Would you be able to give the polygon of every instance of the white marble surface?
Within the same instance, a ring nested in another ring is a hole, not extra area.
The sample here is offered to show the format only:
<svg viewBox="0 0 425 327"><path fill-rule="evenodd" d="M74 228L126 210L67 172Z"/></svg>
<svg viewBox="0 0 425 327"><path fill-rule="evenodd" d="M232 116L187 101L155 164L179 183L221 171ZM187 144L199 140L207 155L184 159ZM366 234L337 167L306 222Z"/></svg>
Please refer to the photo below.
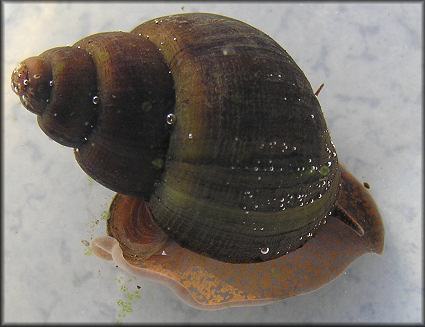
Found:
<svg viewBox="0 0 425 327"><path fill-rule="evenodd" d="M3 121L4 153L3 262L3 316L4 322L103 322L108 323L151 322L417 322L422 320L422 237L421 86L422 67L421 3L356 3L220 3L175 2L163 3L23 3L3 2ZM55 46L71 44L83 37L101 31L121 30L126 31L149 19L168 14L197 11L219 13L242 20L266 32L285 48L305 72L314 89L324 82L325 86L319 97L340 160L362 181L367 181L371 186L370 190L380 208L386 228L386 244L383 256L368 254L356 261L338 278L315 292L260 307L232 308L217 312L200 311L187 306L164 286L134 278L118 270L114 264L93 257L83 241L105 233L105 223L101 218L102 212L106 210L114 193L90 181L74 160L72 151L49 140L40 130L33 115L25 110L10 89L10 72L21 60Z"/></svg>

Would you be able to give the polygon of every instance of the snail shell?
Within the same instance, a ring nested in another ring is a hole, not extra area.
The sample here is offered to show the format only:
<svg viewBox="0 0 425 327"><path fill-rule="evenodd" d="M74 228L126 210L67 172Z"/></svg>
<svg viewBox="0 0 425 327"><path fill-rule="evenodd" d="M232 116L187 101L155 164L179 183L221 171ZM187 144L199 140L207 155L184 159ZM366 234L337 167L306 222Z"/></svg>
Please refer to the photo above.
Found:
<svg viewBox="0 0 425 327"><path fill-rule="evenodd" d="M70 47L54 48L23 62L12 74L12 88L20 97L25 107L38 115L38 124L47 135L61 144L75 148L75 156L82 169L98 182L120 193L144 198L154 221L166 234L182 246L196 252L222 261L248 263L274 259L300 247L313 236L336 206L339 192L341 175L336 154L318 101L306 77L286 51L267 35L251 26L231 18L210 14L194 13L163 17L143 23L129 33L121 32L100 33L85 38Z"/></svg>

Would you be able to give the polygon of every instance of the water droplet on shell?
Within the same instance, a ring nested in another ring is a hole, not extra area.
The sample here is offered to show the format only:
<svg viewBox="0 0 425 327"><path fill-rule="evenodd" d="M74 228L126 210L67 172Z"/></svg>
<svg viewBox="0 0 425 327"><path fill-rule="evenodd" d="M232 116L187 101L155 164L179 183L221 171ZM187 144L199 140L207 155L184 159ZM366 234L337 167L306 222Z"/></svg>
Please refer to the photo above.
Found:
<svg viewBox="0 0 425 327"><path fill-rule="evenodd" d="M265 248L263 248L260 250L263 255L264 255L268 254L270 249L267 247Z"/></svg>
<svg viewBox="0 0 425 327"><path fill-rule="evenodd" d="M167 116L166 120L167 124L172 125L176 123L176 115L172 113L169 113Z"/></svg>

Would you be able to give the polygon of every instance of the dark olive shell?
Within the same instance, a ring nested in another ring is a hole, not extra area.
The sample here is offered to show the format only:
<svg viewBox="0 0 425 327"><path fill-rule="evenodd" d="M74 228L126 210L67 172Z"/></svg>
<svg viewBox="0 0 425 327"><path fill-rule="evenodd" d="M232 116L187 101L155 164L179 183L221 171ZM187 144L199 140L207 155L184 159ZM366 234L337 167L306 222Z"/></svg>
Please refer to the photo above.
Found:
<svg viewBox="0 0 425 327"><path fill-rule="evenodd" d="M147 22L131 31L155 43L163 55L173 75L176 97L175 113L177 120L171 135L164 173L150 200L150 205L156 223L182 246L224 261L237 262L252 262L273 259L299 247L314 235L316 229L333 208L338 195L340 175L336 156L319 103L307 79L291 57L272 39L260 31L239 21L214 15L194 14L164 17Z"/></svg>
<svg viewBox="0 0 425 327"><path fill-rule="evenodd" d="M32 63L23 64L12 76L12 85L26 107L39 114L38 120L42 130L60 143L76 148L76 158L83 169L96 180L117 192L146 198L154 222L181 246L216 259L229 262L256 262L274 259L298 248L314 236L317 230L335 207L340 187L340 174L337 157L318 101L306 77L285 50L264 33L240 21L218 15L197 13L168 16L149 21L137 27L131 33L117 32L96 34L77 42L74 46L48 50ZM40 67L43 82L52 78L51 88L31 80L33 67ZM22 75L28 78L27 85L23 86ZM43 96L32 100L34 94Z"/></svg>

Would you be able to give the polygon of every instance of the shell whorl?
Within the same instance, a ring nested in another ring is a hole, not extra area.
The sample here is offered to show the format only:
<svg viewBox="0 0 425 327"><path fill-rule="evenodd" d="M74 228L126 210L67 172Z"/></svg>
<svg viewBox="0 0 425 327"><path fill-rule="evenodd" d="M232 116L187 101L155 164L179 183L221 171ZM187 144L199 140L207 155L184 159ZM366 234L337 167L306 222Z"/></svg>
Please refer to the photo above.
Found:
<svg viewBox="0 0 425 327"><path fill-rule="evenodd" d="M319 104L306 77L290 56L275 42L261 31L236 20L210 14L187 14L162 17L142 24L131 31L154 42L161 51L172 72L175 85L177 122L171 135L165 170L160 183L151 196L150 206L154 219L172 238L185 247L223 261L236 262L253 262L273 259L298 248L311 238L333 208L338 195L340 174L335 151Z"/></svg>

